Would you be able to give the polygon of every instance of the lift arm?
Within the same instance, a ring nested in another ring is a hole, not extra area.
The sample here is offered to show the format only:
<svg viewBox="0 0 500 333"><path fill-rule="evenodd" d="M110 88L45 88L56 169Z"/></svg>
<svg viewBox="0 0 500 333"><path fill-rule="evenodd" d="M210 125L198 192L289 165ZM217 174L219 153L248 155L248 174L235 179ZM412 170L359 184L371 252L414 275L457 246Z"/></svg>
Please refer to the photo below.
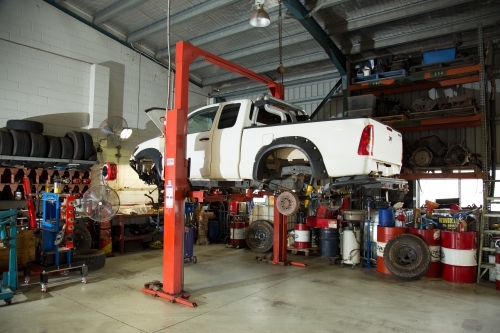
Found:
<svg viewBox="0 0 500 333"><path fill-rule="evenodd" d="M186 146L188 103L189 66L197 57L202 57L207 61L223 68L267 85L274 97L284 99L284 89L282 85L263 76L192 45L185 41L179 41L176 46L175 102L174 109L166 111L166 123L165 127L166 139L164 159L165 198L164 203L164 226L163 287L163 292L178 302L185 304L189 294L183 290L183 268L184 202L188 189L187 177ZM190 305L195 306L195 302Z"/></svg>

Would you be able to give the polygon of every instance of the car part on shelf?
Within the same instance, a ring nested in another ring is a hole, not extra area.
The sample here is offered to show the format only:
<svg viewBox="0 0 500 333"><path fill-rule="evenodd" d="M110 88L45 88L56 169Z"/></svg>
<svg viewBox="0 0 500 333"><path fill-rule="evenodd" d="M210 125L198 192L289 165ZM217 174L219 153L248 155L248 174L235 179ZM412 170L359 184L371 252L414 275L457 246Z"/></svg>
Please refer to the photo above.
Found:
<svg viewBox="0 0 500 333"><path fill-rule="evenodd" d="M460 145L453 145L447 152L444 159L444 162L449 165L463 165L469 162L470 153L468 149L467 148Z"/></svg>
<svg viewBox="0 0 500 333"><path fill-rule="evenodd" d="M0 131L0 155L12 155L13 145L13 141L11 133L8 131Z"/></svg>
<svg viewBox="0 0 500 333"><path fill-rule="evenodd" d="M47 151L47 144L45 138L42 134L33 132L30 132L31 145L30 154L29 156L34 157L46 157Z"/></svg>
<svg viewBox="0 0 500 333"><path fill-rule="evenodd" d="M17 130L10 130L12 136L13 142L13 148L12 155L17 156L29 156L30 152L31 145L30 140L30 136L28 132Z"/></svg>
<svg viewBox="0 0 500 333"><path fill-rule="evenodd" d="M417 99L416 99L413 103L411 107L414 112L419 112L436 110L438 107L438 102L431 99L427 97L422 97Z"/></svg>
<svg viewBox="0 0 500 333"><path fill-rule="evenodd" d="M84 153L84 148L85 142L84 144L84 139L81 133L76 131L69 131L71 132L67 132L65 136L69 138L72 141L73 145L73 154L72 158L78 160L79 160L83 159Z"/></svg>
<svg viewBox="0 0 500 333"><path fill-rule="evenodd" d="M406 280L411 280L418 279L425 275L430 268L431 260L431 255L428 246L422 239L417 236L409 234L402 234L390 239L385 246L383 254L384 261L386 266L391 273L400 278Z"/></svg>
<svg viewBox="0 0 500 333"><path fill-rule="evenodd" d="M423 147L418 147L413 153L410 159L410 164L419 167L426 167L430 165L432 163L433 155L427 148Z"/></svg>
<svg viewBox="0 0 500 333"><path fill-rule="evenodd" d="M261 253L270 251L273 246L273 236L274 232L272 223L268 221L264 220L256 220L249 225L246 232L246 242L248 247L255 252Z"/></svg>

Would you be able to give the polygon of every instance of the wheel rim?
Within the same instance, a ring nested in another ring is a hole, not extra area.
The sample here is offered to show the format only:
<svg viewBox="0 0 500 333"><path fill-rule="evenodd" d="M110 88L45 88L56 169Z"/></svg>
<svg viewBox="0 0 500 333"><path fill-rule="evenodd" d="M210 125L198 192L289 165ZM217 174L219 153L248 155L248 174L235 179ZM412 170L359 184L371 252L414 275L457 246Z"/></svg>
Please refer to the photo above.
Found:
<svg viewBox="0 0 500 333"><path fill-rule="evenodd" d="M262 244L263 242L264 244L267 239L267 232L264 230L259 229L255 231L254 238L257 242Z"/></svg>
<svg viewBox="0 0 500 333"><path fill-rule="evenodd" d="M417 261L418 257L418 255L414 248L413 248L409 246L403 246L399 248L398 248L396 252L396 258L395 262L400 265L403 266L408 266L413 264Z"/></svg>
<svg viewBox="0 0 500 333"><path fill-rule="evenodd" d="M297 196L290 192L282 192L278 197L278 211L282 214L287 216L293 214L297 211L299 207L299 203L298 198Z"/></svg>

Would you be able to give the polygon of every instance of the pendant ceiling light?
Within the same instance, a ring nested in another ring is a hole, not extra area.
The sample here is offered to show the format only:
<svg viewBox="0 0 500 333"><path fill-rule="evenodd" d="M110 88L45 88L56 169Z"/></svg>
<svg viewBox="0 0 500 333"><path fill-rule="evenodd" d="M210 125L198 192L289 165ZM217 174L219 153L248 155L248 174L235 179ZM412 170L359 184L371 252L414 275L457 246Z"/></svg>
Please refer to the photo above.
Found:
<svg viewBox="0 0 500 333"><path fill-rule="evenodd" d="M255 27L265 27L269 25L270 23L270 18L268 14L263 8L263 3L256 3L257 10L256 8L256 10L252 12L250 19L250 24Z"/></svg>

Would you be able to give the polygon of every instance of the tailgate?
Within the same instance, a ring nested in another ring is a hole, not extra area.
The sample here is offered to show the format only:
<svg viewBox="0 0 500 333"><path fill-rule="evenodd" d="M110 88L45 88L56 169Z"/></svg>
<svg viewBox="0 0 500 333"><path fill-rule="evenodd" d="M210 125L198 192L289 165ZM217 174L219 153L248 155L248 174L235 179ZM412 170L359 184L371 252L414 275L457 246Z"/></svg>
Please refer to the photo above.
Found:
<svg viewBox="0 0 500 333"><path fill-rule="evenodd" d="M401 165L402 159L402 135L397 131L389 126L372 119L370 119L371 123L374 128L374 138L373 159L383 162Z"/></svg>

